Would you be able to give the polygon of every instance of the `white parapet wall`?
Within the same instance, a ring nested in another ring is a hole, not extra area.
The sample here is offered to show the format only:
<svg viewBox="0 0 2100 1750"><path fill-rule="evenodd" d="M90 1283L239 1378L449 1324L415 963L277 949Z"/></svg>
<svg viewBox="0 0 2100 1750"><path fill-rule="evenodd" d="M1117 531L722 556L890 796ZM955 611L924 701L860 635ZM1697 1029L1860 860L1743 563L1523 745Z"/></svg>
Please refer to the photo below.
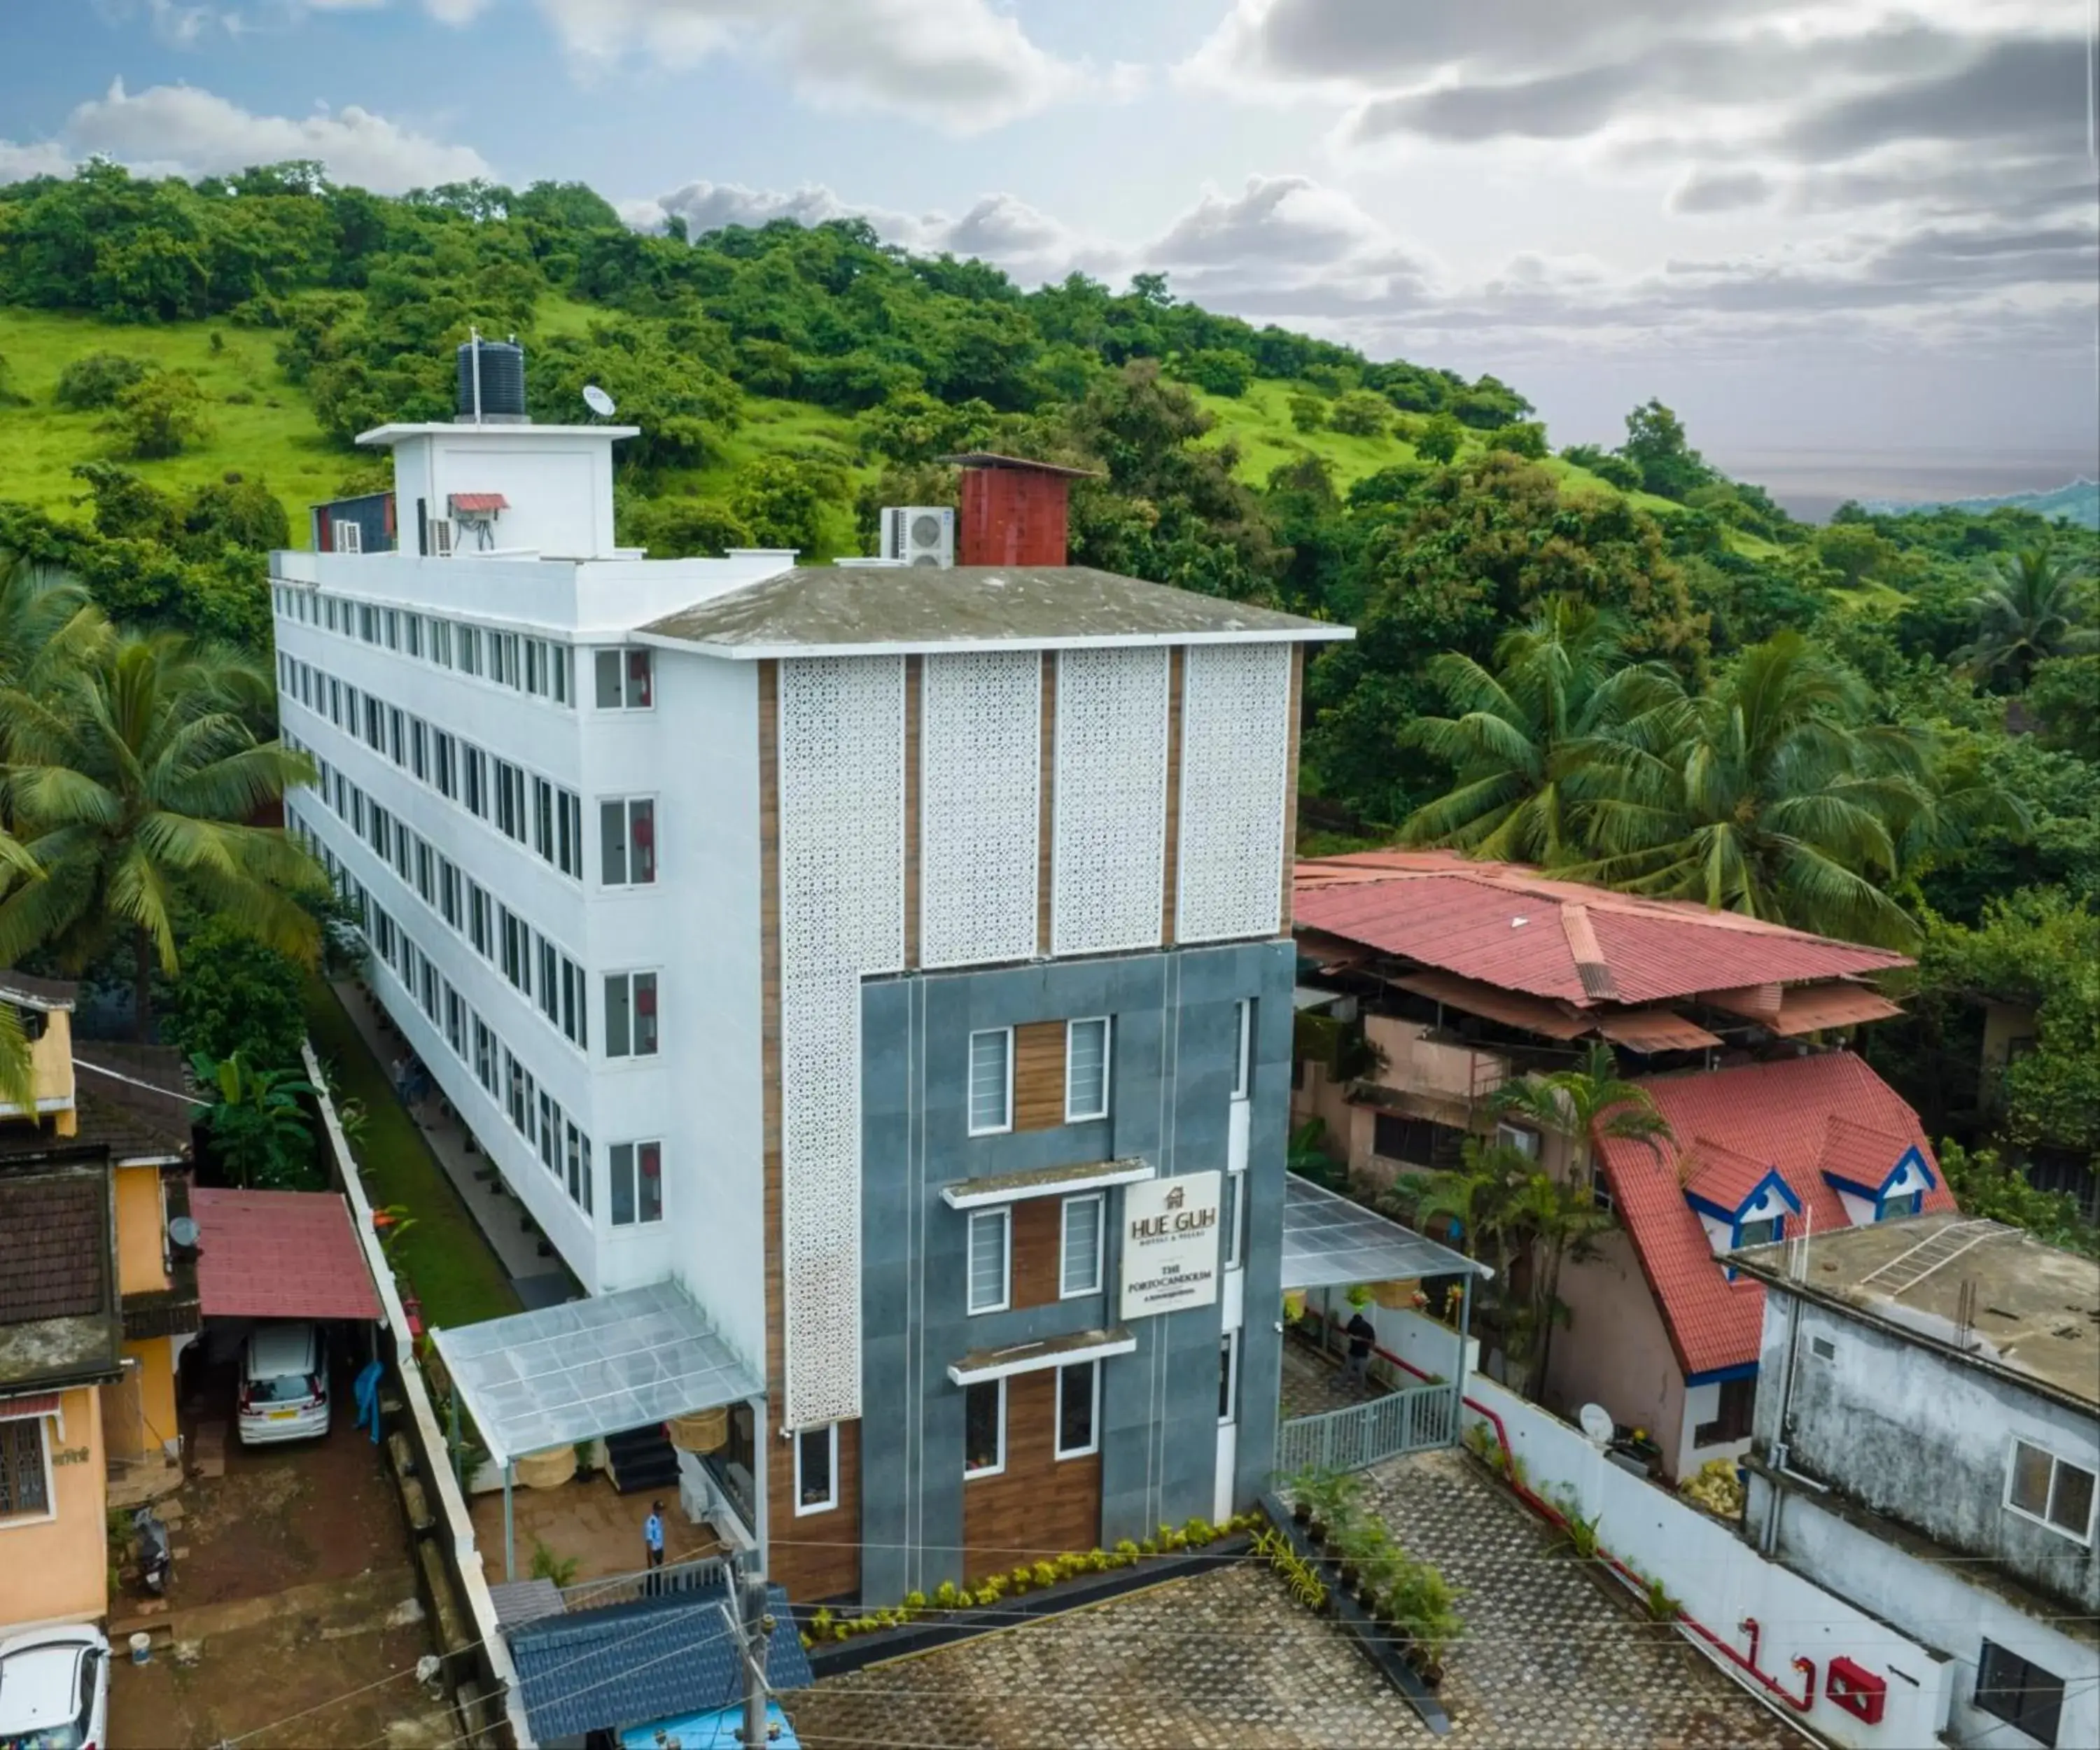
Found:
<svg viewBox="0 0 2100 1750"><path fill-rule="evenodd" d="M1464 1422L1511 1453L1514 1473L1530 1492L1595 1525L1600 1554L1657 1583L1680 1605L1685 1631L1736 1677L1802 1725L1833 1743L1865 1750L1909 1750L1941 1741L1953 1699L1957 1663L1759 1554L1723 1523L1616 1463L1579 1431L1486 1378L1470 1381ZM1883 1687L1879 1720L1872 1724L1831 1699L1831 1665L1843 1659Z"/></svg>

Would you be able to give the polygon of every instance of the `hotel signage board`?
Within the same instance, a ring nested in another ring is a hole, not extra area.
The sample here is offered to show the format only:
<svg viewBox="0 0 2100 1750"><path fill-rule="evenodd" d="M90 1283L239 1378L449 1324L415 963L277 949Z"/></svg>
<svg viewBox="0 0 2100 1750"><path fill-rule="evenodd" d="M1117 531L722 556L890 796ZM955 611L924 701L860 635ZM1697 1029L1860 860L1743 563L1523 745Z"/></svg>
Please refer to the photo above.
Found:
<svg viewBox="0 0 2100 1750"><path fill-rule="evenodd" d="M1119 1315L1123 1320L1212 1304L1218 1299L1222 1174L1213 1170L1137 1183L1123 1188Z"/></svg>

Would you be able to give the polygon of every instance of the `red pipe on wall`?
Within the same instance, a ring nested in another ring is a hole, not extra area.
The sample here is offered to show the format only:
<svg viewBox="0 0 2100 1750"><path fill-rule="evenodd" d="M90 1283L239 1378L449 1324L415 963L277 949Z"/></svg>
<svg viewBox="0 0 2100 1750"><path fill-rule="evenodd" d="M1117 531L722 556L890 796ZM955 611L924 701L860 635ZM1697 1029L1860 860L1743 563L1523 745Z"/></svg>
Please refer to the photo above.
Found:
<svg viewBox="0 0 2100 1750"><path fill-rule="evenodd" d="M1749 1674L1794 1711L1803 1713L1811 1711L1815 1697L1815 1662L1803 1656L1792 1660L1793 1668L1803 1676L1803 1693L1798 1698L1758 1666L1762 1629L1756 1618L1745 1618L1739 1626L1750 1638L1750 1651L1747 1657L1679 1607L1676 1617L1737 1667ZM1533 1512L1556 1527L1565 1527L1567 1519L1559 1510L1516 1479L1513 1462L1515 1455L1501 1416L1491 1408L1470 1397L1462 1397L1461 1403L1492 1426L1506 1459L1512 1461L1504 1474L1512 1492ZM1600 1549L1599 1554L1612 1569L1637 1589L1644 1589L1648 1581L1617 1558ZM1423 1369L1379 1347L1374 1351L1380 1358L1426 1382L1431 1377Z"/></svg>

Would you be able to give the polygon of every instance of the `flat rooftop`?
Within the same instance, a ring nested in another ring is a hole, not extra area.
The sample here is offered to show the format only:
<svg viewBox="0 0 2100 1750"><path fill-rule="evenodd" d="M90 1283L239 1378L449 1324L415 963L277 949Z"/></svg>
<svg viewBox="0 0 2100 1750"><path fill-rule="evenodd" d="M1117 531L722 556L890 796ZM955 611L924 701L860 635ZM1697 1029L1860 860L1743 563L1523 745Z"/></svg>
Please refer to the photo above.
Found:
<svg viewBox="0 0 2100 1750"><path fill-rule="evenodd" d="M1734 1252L1728 1261L1776 1286L1848 1309L1907 1335L1958 1351L1979 1363L2037 1382L2060 1396L2100 1407L2100 1262L2042 1242L2025 1231L1945 1212L1817 1234L1807 1240ZM1973 1323L1965 1331L1961 1322L1963 1284L1974 1282ZM1789 1269L1789 1253L1800 1256L1798 1272Z"/></svg>
<svg viewBox="0 0 2100 1750"><path fill-rule="evenodd" d="M703 646L732 657L801 656L1003 646L1057 647L1262 639L1295 641L1339 640L1354 637L1348 628L1079 566L797 566L667 615L641 628L645 637Z"/></svg>

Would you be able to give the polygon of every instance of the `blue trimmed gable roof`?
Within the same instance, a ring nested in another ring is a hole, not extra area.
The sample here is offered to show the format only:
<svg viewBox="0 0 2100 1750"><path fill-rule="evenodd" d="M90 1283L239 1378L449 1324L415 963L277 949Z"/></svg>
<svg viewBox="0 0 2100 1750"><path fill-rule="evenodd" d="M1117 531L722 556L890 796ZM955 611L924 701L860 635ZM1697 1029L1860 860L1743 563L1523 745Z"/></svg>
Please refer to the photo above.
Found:
<svg viewBox="0 0 2100 1750"><path fill-rule="evenodd" d="M1834 1188L1875 1204L1877 1208L1888 1199L1895 1186L1904 1183L1904 1196L1937 1188L1939 1181L1921 1147L1833 1116L1819 1166L1824 1180ZM1899 1147L1891 1163L1890 1151Z"/></svg>
<svg viewBox="0 0 2100 1750"><path fill-rule="evenodd" d="M730 1601L727 1588L720 1585L568 1616L550 1616L508 1632L528 1722L535 1738L544 1742L730 1707L741 1702L743 1686L739 1651L722 1607ZM777 1625L768 1646L768 1686L775 1690L807 1686L814 1679L783 1588L768 1589Z"/></svg>

